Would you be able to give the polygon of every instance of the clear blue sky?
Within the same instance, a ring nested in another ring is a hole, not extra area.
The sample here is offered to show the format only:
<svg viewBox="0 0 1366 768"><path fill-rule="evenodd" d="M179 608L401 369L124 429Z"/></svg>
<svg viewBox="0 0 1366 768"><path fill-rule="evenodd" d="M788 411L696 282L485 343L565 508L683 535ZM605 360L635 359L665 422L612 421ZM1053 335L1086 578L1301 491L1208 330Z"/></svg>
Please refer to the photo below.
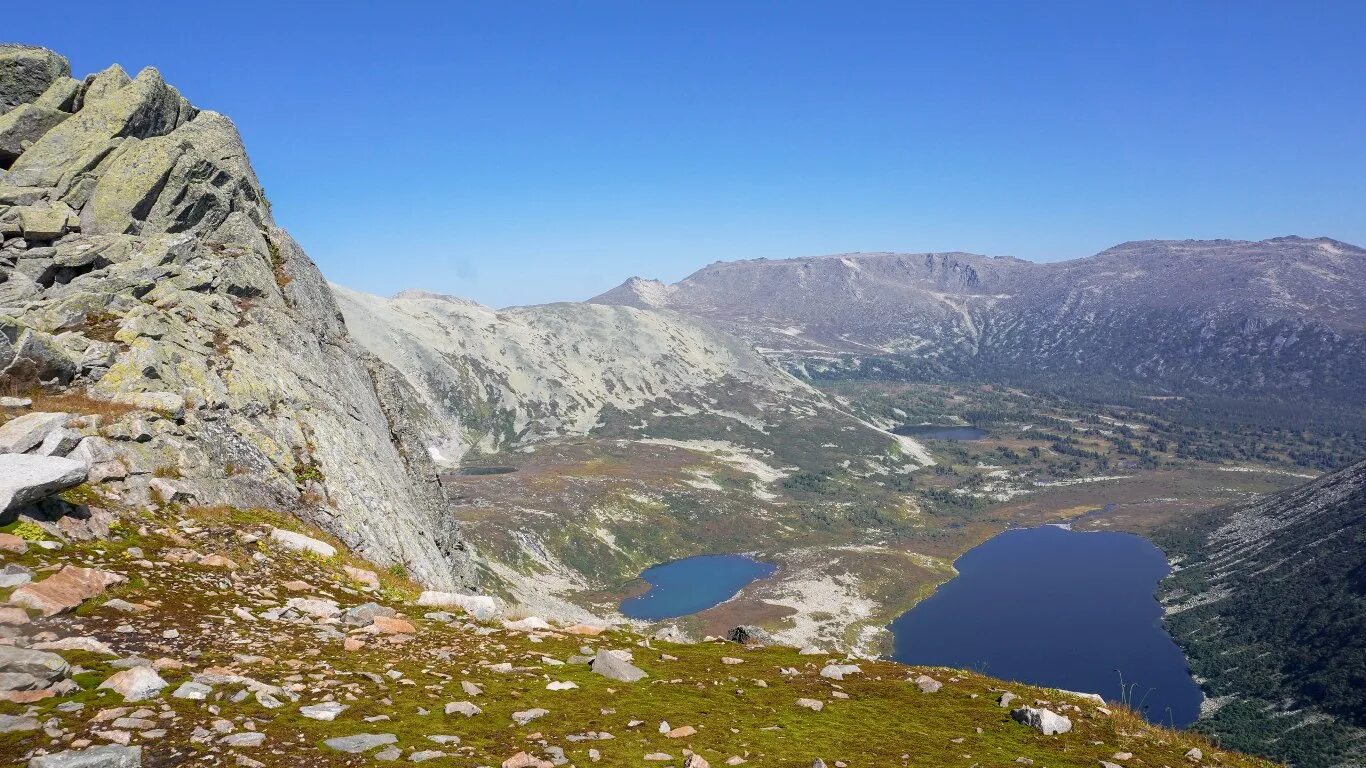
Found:
<svg viewBox="0 0 1366 768"><path fill-rule="evenodd" d="M710 261L875 250L966 250L1046 261L1083 256L1132 238L1326 236L1366 243L1366 2L940 2L588 2L197 3L175 2L39 4L22 18L23 41L57 48L81 74L118 62L131 70L154 64L198 106L224 112L238 123L277 214L333 281L382 294L419 286L498 305L588 298L633 274L675 280Z"/></svg>

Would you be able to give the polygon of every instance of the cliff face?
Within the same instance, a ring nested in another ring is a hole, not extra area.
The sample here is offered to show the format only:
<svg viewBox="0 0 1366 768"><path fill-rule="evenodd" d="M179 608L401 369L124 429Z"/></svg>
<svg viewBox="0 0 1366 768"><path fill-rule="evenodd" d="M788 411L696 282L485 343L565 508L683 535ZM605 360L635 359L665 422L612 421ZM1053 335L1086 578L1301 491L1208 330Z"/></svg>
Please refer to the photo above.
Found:
<svg viewBox="0 0 1366 768"><path fill-rule="evenodd" d="M131 78L117 66L77 82L63 59L47 50L0 47L0 360L0 385L16 395L36 391L77 414L94 409L98 432L109 441L91 477L127 499L146 498L154 476L166 481L159 489L206 503L291 509L381 564L401 564L424 583L443 588L469 587L473 578L461 537L442 515L434 468L408 426L412 421L407 384L350 339L333 295L313 263L285 231L276 226L234 125L220 114L196 109L151 68Z"/></svg>

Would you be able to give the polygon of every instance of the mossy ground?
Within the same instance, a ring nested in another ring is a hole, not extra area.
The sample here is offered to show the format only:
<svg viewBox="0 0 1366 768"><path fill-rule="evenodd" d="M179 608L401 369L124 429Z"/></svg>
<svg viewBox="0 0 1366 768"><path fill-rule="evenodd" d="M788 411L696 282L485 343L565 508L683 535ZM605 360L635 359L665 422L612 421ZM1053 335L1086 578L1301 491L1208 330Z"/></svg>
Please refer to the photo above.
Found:
<svg viewBox="0 0 1366 768"><path fill-rule="evenodd" d="M41 570L67 563L105 568L129 575L129 581L65 616L35 620L35 628L63 636L91 634L125 655L173 659L185 666L161 672L170 685L159 699L130 705L96 686L115 671L108 657L68 651L81 691L29 705L0 704L3 714L33 713L66 733L55 740L36 732L0 736L0 764L21 764L33 751L66 749L73 738L105 742L96 732L114 730L110 722L91 722L101 710L123 706L149 709L165 736L145 740L133 729L130 740L144 745L148 765L232 765L237 753L271 766L335 766L370 764L374 758L335 752L321 743L329 737L363 733L393 733L403 751L438 749L448 753L433 764L459 766L497 765L520 750L545 755L544 746L562 746L571 764L587 765L589 748L600 750L602 765L642 765L645 753L666 752L677 766L688 748L718 766L733 755L762 766L807 766L817 757L854 766L1006 766L1026 757L1039 766L1093 768L1117 752L1132 752L1131 766L1185 766L1184 752L1199 744L1209 765L1262 766L1262 761L1216 750L1198 736L1154 728L1126 710L1104 715L1095 705L1058 692L1006 683L968 672L911 668L888 662L860 662L863 671L838 682L818 676L819 668L836 657L802 655L785 648L750 648L719 642L684 645L653 642L621 630L594 637L508 630L495 623L428 620L409 600L417 587L394 573L381 572L381 589L362 588L341 567L366 564L349 554L323 560L280 549L261 536L271 524L306 530L305 526L265 511L165 508L126 517L111 541L69 542L57 552L35 548L10 560ZM351 630L366 646L347 652L339 639L321 639L314 623L241 619L232 609L245 608L256 614L293 596L331 598L344 607L374 600L392 605L418 627L414 636L371 635ZM269 710L251 698L230 701L241 686L220 685L206 702L172 698L170 692L197 673L218 666L294 692L300 699ZM994 700L1007 687L1025 702L1042 699L1074 720L1073 733L1047 737L1013 722ZM627 649L651 677L636 683L610 682L583 665L563 663L585 648ZM250 725L267 736L261 747L228 748L218 743L220 731L197 743L191 738L196 726L210 730L221 719L239 733ZM349 707L332 723L304 718L298 707L334 698ZM241 566L237 572L180 561L186 551L227 556ZM472 699L484 712L471 718L443 714L444 703ZM924 694L909 680L922 671L945 683L938 693ZM515 726L510 713L538 706L551 713L524 726ZM659 721L698 729L691 737L671 740L658 732ZM148 607L143 613L125 614L103 606L114 596ZM796 706L798 697L824 701L825 711L813 712ZM613 734L611 740L571 741L570 736L597 731ZM459 747L436 745L432 735L459 735ZM547 691L551 680L576 682L577 690ZM459 687L462 680L482 686L483 694L470 697ZM58 705L75 701L86 704L79 712L64 712ZM307 582L305 590L289 591L288 581ZM511 663L513 671L494 671L498 663Z"/></svg>

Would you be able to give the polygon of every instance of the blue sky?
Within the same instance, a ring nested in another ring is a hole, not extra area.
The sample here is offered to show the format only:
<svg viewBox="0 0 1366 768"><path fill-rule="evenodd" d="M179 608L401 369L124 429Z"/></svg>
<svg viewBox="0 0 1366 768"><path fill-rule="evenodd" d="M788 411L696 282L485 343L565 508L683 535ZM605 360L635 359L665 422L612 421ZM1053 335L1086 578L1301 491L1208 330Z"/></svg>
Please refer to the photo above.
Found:
<svg viewBox="0 0 1366 768"><path fill-rule="evenodd" d="M1134 238L1325 236L1366 244L1366 3L1218 2L742 2L511 2L237 2L37 5L24 19L25 42L50 46L71 58L79 75L118 62L131 70L154 64L198 106L226 113L237 122L278 217L333 281L381 294L418 286L496 305L585 299L635 274L675 281L710 261L874 250L964 250L1042 260L1079 257Z"/></svg>

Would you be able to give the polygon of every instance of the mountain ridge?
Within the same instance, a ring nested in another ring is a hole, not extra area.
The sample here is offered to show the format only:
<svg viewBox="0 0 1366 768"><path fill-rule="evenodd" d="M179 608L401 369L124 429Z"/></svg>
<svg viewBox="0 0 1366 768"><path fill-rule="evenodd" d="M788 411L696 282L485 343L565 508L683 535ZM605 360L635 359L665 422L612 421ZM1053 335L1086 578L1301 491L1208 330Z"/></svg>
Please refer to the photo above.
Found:
<svg viewBox="0 0 1366 768"><path fill-rule="evenodd" d="M1362 398L1354 383L1366 369L1366 290L1355 276L1366 267L1366 250L1334 239L1288 236L1259 241L1225 240L1133 241L1081 259L1043 263L959 253L879 253L715 263L671 285L634 278L589 301L668 309L704 320L741 335L793 369L810 376L961 377L989 380L1064 374L1111 377L1160 390L1247 393L1305 391L1355 402Z"/></svg>

